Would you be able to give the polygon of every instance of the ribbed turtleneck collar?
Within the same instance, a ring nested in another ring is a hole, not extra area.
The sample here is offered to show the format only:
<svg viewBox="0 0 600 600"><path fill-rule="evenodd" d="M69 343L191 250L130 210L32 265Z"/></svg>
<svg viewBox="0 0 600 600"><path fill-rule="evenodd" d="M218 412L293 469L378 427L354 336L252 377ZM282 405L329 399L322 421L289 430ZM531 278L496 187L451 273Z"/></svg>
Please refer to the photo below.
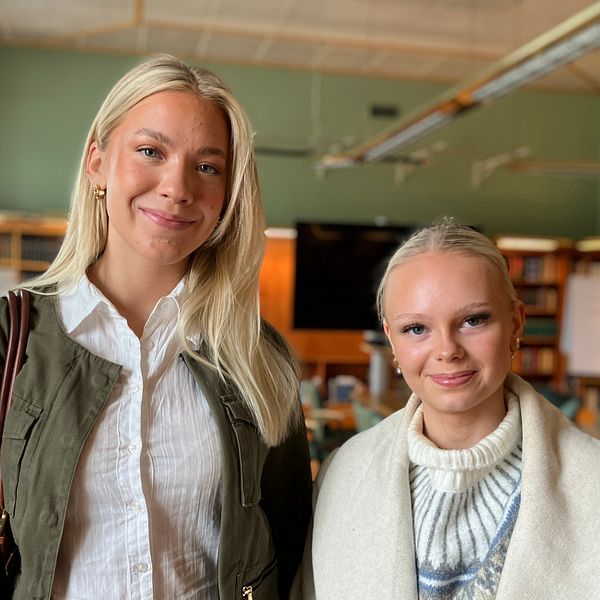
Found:
<svg viewBox="0 0 600 600"><path fill-rule="evenodd" d="M423 435L423 415L422 404L417 409L408 428L408 443L409 457L412 463L428 468L433 486L443 491L459 492L467 488L491 471L504 457L508 455L521 438L521 419L519 402L517 396L505 389L505 398L508 408L506 416L495 430L471 448L456 450L440 449Z"/></svg>

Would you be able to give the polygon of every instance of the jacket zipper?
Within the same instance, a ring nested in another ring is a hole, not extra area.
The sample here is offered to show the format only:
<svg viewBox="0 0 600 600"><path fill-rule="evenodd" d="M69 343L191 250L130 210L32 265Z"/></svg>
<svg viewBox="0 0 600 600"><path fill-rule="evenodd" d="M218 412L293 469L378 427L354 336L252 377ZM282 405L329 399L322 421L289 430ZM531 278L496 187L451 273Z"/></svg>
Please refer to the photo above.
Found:
<svg viewBox="0 0 600 600"><path fill-rule="evenodd" d="M252 586L244 586L242 589L242 597L246 599L247 600L253 600L253 590Z"/></svg>
<svg viewBox="0 0 600 600"><path fill-rule="evenodd" d="M267 576L276 568L277 562L275 558L270 565L261 573L260 577L248 585L244 585L242 588L242 597L245 600L254 600L253 593Z"/></svg>

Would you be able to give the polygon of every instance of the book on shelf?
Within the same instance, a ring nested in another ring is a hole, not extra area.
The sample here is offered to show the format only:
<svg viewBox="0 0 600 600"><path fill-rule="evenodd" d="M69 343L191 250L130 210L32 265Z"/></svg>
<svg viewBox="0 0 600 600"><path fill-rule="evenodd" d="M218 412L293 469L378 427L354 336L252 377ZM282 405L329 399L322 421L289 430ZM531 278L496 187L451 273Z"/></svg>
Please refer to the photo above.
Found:
<svg viewBox="0 0 600 600"><path fill-rule="evenodd" d="M555 337L558 331L557 326L557 320L553 317L549 317L531 316L526 318L524 329L524 337Z"/></svg>
<svg viewBox="0 0 600 600"><path fill-rule="evenodd" d="M557 289L552 287L532 287L530 288L518 288L518 295L528 309L541 310L551 313L557 311L558 295Z"/></svg>
<svg viewBox="0 0 600 600"><path fill-rule="evenodd" d="M521 282L539 283L544 282L548 283L555 282L557 278L557 274L556 257L552 254L546 254L542 255L512 255L507 257L510 275L514 282Z"/></svg>
<svg viewBox="0 0 600 600"><path fill-rule="evenodd" d="M52 262L56 256L62 243L62 237L50 236L23 235L21 242L21 259L31 261Z"/></svg>
<svg viewBox="0 0 600 600"><path fill-rule="evenodd" d="M513 360L513 368L520 373L525 374L552 375L555 368L555 350L551 347L524 347L518 352Z"/></svg>

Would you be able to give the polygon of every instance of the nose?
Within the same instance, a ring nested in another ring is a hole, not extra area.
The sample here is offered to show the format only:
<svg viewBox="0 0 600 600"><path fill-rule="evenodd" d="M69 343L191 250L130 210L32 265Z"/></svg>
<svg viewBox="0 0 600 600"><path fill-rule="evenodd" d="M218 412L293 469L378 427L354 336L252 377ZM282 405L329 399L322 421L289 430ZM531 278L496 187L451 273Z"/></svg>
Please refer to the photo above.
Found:
<svg viewBox="0 0 600 600"><path fill-rule="evenodd" d="M164 164L161 168L161 173L159 182L157 188L157 192L162 196L168 198L174 203L179 204L183 203L187 204L192 202L194 197L193 174L189 173L185 161L174 160Z"/></svg>
<svg viewBox="0 0 600 600"><path fill-rule="evenodd" d="M454 333L449 331L442 331L435 337L434 358L438 361L452 362L453 361L462 358L464 354L464 350Z"/></svg>

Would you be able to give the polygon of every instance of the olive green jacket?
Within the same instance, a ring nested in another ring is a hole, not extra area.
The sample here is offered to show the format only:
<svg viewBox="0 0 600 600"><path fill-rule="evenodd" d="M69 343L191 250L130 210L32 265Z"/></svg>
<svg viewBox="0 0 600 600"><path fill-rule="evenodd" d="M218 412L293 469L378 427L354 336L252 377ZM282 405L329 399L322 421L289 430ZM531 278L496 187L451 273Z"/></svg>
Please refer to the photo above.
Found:
<svg viewBox="0 0 600 600"><path fill-rule="evenodd" d="M121 367L94 355L68 337L59 325L54 298L33 294L31 308L31 323L25 363L15 382L13 405L7 417L2 439L1 459L6 505L21 558L21 569L13 596L15 600L49 600L72 481L84 443L97 420L118 378ZM241 600L245 586L252 586L253 600L285 600L300 557L310 516L310 481L309 460L305 431L299 427L280 447L269 449L263 442L250 412L233 387L227 385L211 370L187 355L181 355L205 395L218 426L222 455L222 506L218 564L218 586L221 600ZM0 356L5 356L7 340L7 301L3 297L0 301Z"/></svg>

